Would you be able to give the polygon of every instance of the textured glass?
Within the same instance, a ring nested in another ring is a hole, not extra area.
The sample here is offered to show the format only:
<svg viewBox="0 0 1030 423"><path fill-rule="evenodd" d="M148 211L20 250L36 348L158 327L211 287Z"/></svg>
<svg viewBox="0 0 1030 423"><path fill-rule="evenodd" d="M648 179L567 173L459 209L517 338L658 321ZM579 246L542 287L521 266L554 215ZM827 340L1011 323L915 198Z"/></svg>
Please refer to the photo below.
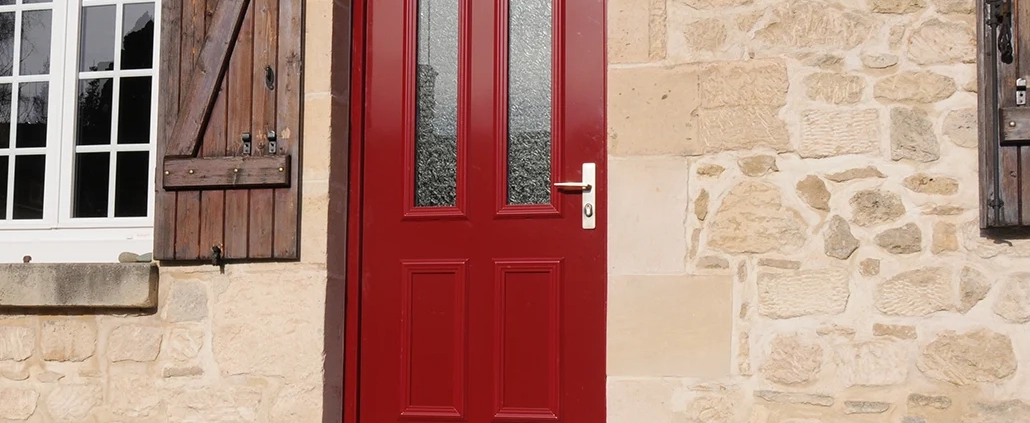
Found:
<svg viewBox="0 0 1030 423"><path fill-rule="evenodd" d="M459 13L457 0L418 0L418 49L416 77L415 194L415 205L419 207L436 206L453 206L456 202L458 56L458 29Z"/></svg>
<svg viewBox="0 0 1030 423"><path fill-rule="evenodd" d="M121 60L121 69L146 69L152 67L154 38L154 3L143 3L141 4L128 4L124 7Z"/></svg>
<svg viewBox="0 0 1030 423"><path fill-rule="evenodd" d="M16 14L13 12L0 13L0 76L11 76L13 71L14 61L14 47Z"/></svg>
<svg viewBox="0 0 1030 423"><path fill-rule="evenodd" d="M101 71L114 69L114 61L115 21L116 5L88 7L82 8L79 54L79 71Z"/></svg>
<svg viewBox="0 0 1030 423"><path fill-rule="evenodd" d="M8 188L8 175L9 169L8 170L9 156L0 156L0 220L6 219Z"/></svg>
<svg viewBox="0 0 1030 423"><path fill-rule="evenodd" d="M110 153L82 153L76 154L75 169L73 217L106 217L108 202Z"/></svg>
<svg viewBox="0 0 1030 423"><path fill-rule="evenodd" d="M113 90L113 80L109 78L103 79L85 79L79 81L77 118L76 145L98 145L111 143L112 106Z"/></svg>
<svg viewBox="0 0 1030 423"><path fill-rule="evenodd" d="M20 148L45 147L47 141L49 82L20 83L18 88L17 127L17 133L16 146Z"/></svg>
<svg viewBox="0 0 1030 423"><path fill-rule="evenodd" d="M10 134L12 105L11 101L12 91L12 84L0 84L0 149L6 148L10 148Z"/></svg>
<svg viewBox="0 0 1030 423"><path fill-rule="evenodd" d="M50 65L52 10L37 10L22 12L22 28L20 52L20 75L29 75L48 74Z"/></svg>
<svg viewBox="0 0 1030 423"><path fill-rule="evenodd" d="M508 203L517 205L526 204L550 204L552 87L551 68L552 46L552 0L511 0L509 4L509 65L508 144Z"/></svg>
<svg viewBox="0 0 1030 423"><path fill-rule="evenodd" d="M13 199L14 204L13 219L41 219L43 215L43 200L45 188L45 155L21 155L15 157L15 163Z"/></svg>
<svg viewBox="0 0 1030 423"><path fill-rule="evenodd" d="M149 152L143 151L139 152L117 152L117 162L115 186L115 217L143 217L147 215L149 168Z"/></svg>
<svg viewBox="0 0 1030 423"><path fill-rule="evenodd" d="M150 140L151 98L151 77L135 77L121 78L118 126L118 144L147 144Z"/></svg>

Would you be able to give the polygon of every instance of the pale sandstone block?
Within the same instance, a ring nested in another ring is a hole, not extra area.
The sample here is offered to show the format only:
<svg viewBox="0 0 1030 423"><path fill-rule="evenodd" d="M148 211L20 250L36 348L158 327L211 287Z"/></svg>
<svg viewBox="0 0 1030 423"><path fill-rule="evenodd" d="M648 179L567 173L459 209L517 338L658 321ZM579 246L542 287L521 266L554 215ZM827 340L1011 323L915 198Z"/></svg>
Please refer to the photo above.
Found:
<svg viewBox="0 0 1030 423"><path fill-rule="evenodd" d="M910 408L921 407L927 407L944 410L948 408L953 404L950 398L946 396L935 396L913 393L907 397L907 403Z"/></svg>
<svg viewBox="0 0 1030 423"><path fill-rule="evenodd" d="M880 268L880 259L875 259L869 258L861 261L860 264L860 274L864 276L874 276L879 274Z"/></svg>
<svg viewBox="0 0 1030 423"><path fill-rule="evenodd" d="M697 112L700 137L706 153L715 153L725 151L749 150L762 147L772 149L778 152L791 151L790 137L786 125L778 116L779 106L743 106L712 109L702 109Z"/></svg>
<svg viewBox="0 0 1030 423"><path fill-rule="evenodd" d="M769 25L755 32L755 39L763 46L794 50L798 48L813 49L849 49L855 47L868 38L873 26L870 18L857 12L827 7L823 2L807 0L780 1L772 10L773 18Z"/></svg>
<svg viewBox="0 0 1030 423"><path fill-rule="evenodd" d="M829 203L831 195L824 182L818 176L810 175L796 183L795 187L798 195L803 201L811 207L818 210L829 211Z"/></svg>
<svg viewBox="0 0 1030 423"><path fill-rule="evenodd" d="M867 154L879 152L880 128L878 111L874 109L861 109L857 110L808 110L801 113L801 142L797 152L804 158L819 158L853 154Z"/></svg>
<svg viewBox="0 0 1030 423"><path fill-rule="evenodd" d="M162 376L165 378L172 378L185 377L200 376L204 373L203 369L197 366L188 366L186 367L170 367L162 369Z"/></svg>
<svg viewBox="0 0 1030 423"><path fill-rule="evenodd" d="M847 260L860 245L859 240L852 234L850 226L847 221L835 214L829 221L824 237L824 251L827 256L843 260Z"/></svg>
<svg viewBox="0 0 1030 423"><path fill-rule="evenodd" d="M801 262L792 260L788 260L767 258L760 258L757 265L761 266L791 270L798 270L801 266Z"/></svg>
<svg viewBox="0 0 1030 423"><path fill-rule="evenodd" d="M861 343L840 345L835 351L834 359L836 367L835 377L846 386L886 386L904 383L908 376L908 367L898 363L909 363L911 358L904 344L896 341L879 340L860 342Z"/></svg>
<svg viewBox="0 0 1030 423"><path fill-rule="evenodd" d="M1030 322L1030 273L1024 272L1018 272L1007 276L1003 281L998 296L993 308L994 312L1006 320L1013 323L1025 323Z"/></svg>
<svg viewBox="0 0 1030 423"><path fill-rule="evenodd" d="M1013 374L1018 366L1010 338L1004 335L982 327L964 332L957 332L952 330L944 331L923 348L917 363L918 368L930 378L958 385L965 385L988 382L996 382Z"/></svg>
<svg viewBox="0 0 1030 423"><path fill-rule="evenodd" d="M823 269L804 270L782 273L758 273L758 285L759 313L764 316L777 319L784 319L807 315L824 314L832 315L841 313L845 310L850 294L847 271L842 269L822 268Z"/></svg>
<svg viewBox="0 0 1030 423"><path fill-rule="evenodd" d="M204 283L195 281L180 281L176 280L172 282L168 301L165 306L165 319L172 322L200 321L207 317L208 311L208 294Z"/></svg>
<svg viewBox="0 0 1030 423"><path fill-rule="evenodd" d="M933 19L923 23L915 29L909 39L908 56L915 63L925 65L961 62L966 63L975 63L976 54L975 31L972 25L959 21L951 21L945 22L937 19Z"/></svg>
<svg viewBox="0 0 1030 423"><path fill-rule="evenodd" d="M789 85L785 61L781 60L751 60L747 61L723 62L712 63L704 67L700 82L703 108L716 108L730 106L753 106L757 105L782 106L786 104L786 93Z"/></svg>
<svg viewBox="0 0 1030 423"><path fill-rule="evenodd" d="M745 331L746 332L741 332L738 338L738 352L737 356L738 370L741 375L746 376L752 375L750 352L750 338L749 333Z"/></svg>
<svg viewBox="0 0 1030 423"><path fill-rule="evenodd" d="M608 4L608 33L609 63L640 63L664 59L665 55L666 21L666 8L664 2L658 2L651 0L614 0Z"/></svg>
<svg viewBox="0 0 1030 423"><path fill-rule="evenodd" d="M870 0L869 4L872 11L876 13L893 14L903 14L912 13L923 9L927 5L921 0Z"/></svg>
<svg viewBox="0 0 1030 423"><path fill-rule="evenodd" d="M1020 400L1013 399L1013 400L990 402L978 402L971 405L970 410L965 413L962 422L968 422L1005 423L1023 423L1030 414L1030 404Z"/></svg>
<svg viewBox="0 0 1030 423"><path fill-rule="evenodd" d="M709 227L709 246L729 253L765 253L773 251L787 253L797 250L804 242L807 237L807 225L800 215L798 211L783 205L780 191L775 186L759 181L747 180L734 187L724 198Z"/></svg>
<svg viewBox="0 0 1030 423"><path fill-rule="evenodd" d="M707 190L702 189L698 196L694 201L694 213L696 217L699 221L704 221L708 213L708 209L710 198L710 196Z"/></svg>
<svg viewBox="0 0 1030 423"><path fill-rule="evenodd" d="M734 422L735 410L740 408L738 404L735 404L734 399L726 395L710 394L703 394L690 403L686 409L686 423L729 423Z"/></svg>
<svg viewBox="0 0 1030 423"><path fill-rule="evenodd" d="M107 357L111 362L126 361L134 361L141 362L152 361L156 359L160 351L164 329L157 327L153 327L133 325L123 325L113 330L108 338Z"/></svg>
<svg viewBox="0 0 1030 423"><path fill-rule="evenodd" d="M34 349L36 336L35 330L33 328L18 326L0 326L0 361L8 360L21 361L28 359L32 354Z"/></svg>
<svg viewBox="0 0 1030 423"><path fill-rule="evenodd" d="M203 331L199 329L181 328L173 328L170 333L167 344L167 353L173 360L180 361L186 361L196 357L203 345L204 339L204 335Z"/></svg>
<svg viewBox="0 0 1030 423"><path fill-rule="evenodd" d="M705 256L698 259L697 267L701 269L729 269L729 264L728 260L722 257L714 256Z"/></svg>
<svg viewBox="0 0 1030 423"><path fill-rule="evenodd" d="M756 156L750 156L739 159L737 163L742 173L747 176L754 177L760 177L772 172L778 172L779 170L776 164L776 157L769 155L760 155Z"/></svg>
<svg viewBox="0 0 1030 423"><path fill-rule="evenodd" d="M739 30L745 32L750 32L750 31L758 21L764 15L765 11L757 11L755 12L742 13L736 16L735 21Z"/></svg>
<svg viewBox="0 0 1030 423"><path fill-rule="evenodd" d="M643 377L647 376L715 378L730 374L732 354L733 285L731 276L634 276L613 278L609 284L607 368L609 376L624 376ZM703 319L704 324L696 324Z"/></svg>
<svg viewBox="0 0 1030 423"><path fill-rule="evenodd" d="M867 227L892 222L904 215L906 209L898 195L892 192L878 189L870 189L857 192L849 201L853 211L852 221L860 226Z"/></svg>
<svg viewBox="0 0 1030 423"><path fill-rule="evenodd" d="M866 85L865 79L859 76L825 72L810 74L804 80L806 88L806 94L810 99L833 104L853 104L860 101Z"/></svg>
<svg viewBox="0 0 1030 423"><path fill-rule="evenodd" d="M910 254L922 251L922 233L918 226L914 223L908 223L900 227L888 229L881 232L874 237L875 243L882 248L892 254Z"/></svg>
<svg viewBox="0 0 1030 423"><path fill-rule="evenodd" d="M977 109L973 108L951 110L944 118L942 129L943 137L958 146L968 148L976 148L978 145Z"/></svg>
<svg viewBox="0 0 1030 423"><path fill-rule="evenodd" d="M940 267L927 267L900 273L889 279L878 284L874 292L874 301L877 309L884 314L899 316L924 316L940 311L950 310L955 307L956 302L951 274L947 269Z"/></svg>
<svg viewBox="0 0 1030 423"><path fill-rule="evenodd" d="M873 336L881 336L892 337L900 339L916 339L917 335L916 329L914 326L898 325L875 323L873 326Z"/></svg>
<svg viewBox="0 0 1030 423"><path fill-rule="evenodd" d="M955 224L947 222L939 221L933 225L933 235L931 247L931 252L935 254L939 254L943 252L952 251L958 251L959 247L957 235L957 228Z"/></svg>
<svg viewBox="0 0 1030 423"><path fill-rule="evenodd" d="M109 376L109 402L111 409L115 414L135 419L139 419L153 416L159 413L164 403L164 392L157 388L154 378L144 373L123 370Z"/></svg>
<svg viewBox="0 0 1030 423"><path fill-rule="evenodd" d="M792 334L790 335L779 335L771 341L769 354L761 367L761 374L770 381L784 385L790 385L806 383L812 381L817 375L822 367L824 350L819 344L803 339L800 335Z"/></svg>
<svg viewBox="0 0 1030 423"><path fill-rule="evenodd" d="M891 404L886 402L866 401L845 401L844 405L845 407L845 414L878 414L886 412L890 408Z"/></svg>
<svg viewBox="0 0 1030 423"><path fill-rule="evenodd" d="M810 405L825 407L829 407L833 405L835 401L833 397L826 395L776 391L766 390L757 390L753 392L755 397L769 402Z"/></svg>
<svg viewBox="0 0 1030 423"><path fill-rule="evenodd" d="M700 103L698 68L693 66L677 66L673 67L650 67L613 69L609 70L608 85L609 98L608 105L608 135L611 154L617 156L648 155L698 155L705 149L698 136L698 122L692 115Z"/></svg>
<svg viewBox="0 0 1030 423"><path fill-rule="evenodd" d="M717 177L721 175L725 170L723 166L716 164L706 164L698 167L696 172L698 176L709 177Z"/></svg>
<svg viewBox="0 0 1030 423"><path fill-rule="evenodd" d="M885 53L881 54L867 53L862 53L861 60L864 66L873 69L884 69L896 66L900 58L896 55Z"/></svg>
<svg viewBox="0 0 1030 423"><path fill-rule="evenodd" d="M960 300L958 308L958 312L965 313L972 309L975 305L985 298L991 288L991 283L983 273L969 266L963 268L960 274Z"/></svg>
<svg viewBox="0 0 1030 423"><path fill-rule="evenodd" d="M60 420L84 420L96 406L100 405L102 398L102 390L100 386L83 384L58 385L48 394L45 403L50 416Z"/></svg>
<svg viewBox="0 0 1030 423"><path fill-rule="evenodd" d="M719 48L726 42L727 36L727 30L725 24L717 19L704 19L684 25L682 30L684 38L688 47L694 51L713 51Z"/></svg>
<svg viewBox="0 0 1030 423"><path fill-rule="evenodd" d="M974 14L975 12L974 0L933 0L939 13L950 14Z"/></svg>
<svg viewBox="0 0 1030 423"><path fill-rule="evenodd" d="M44 360L49 361L71 361L78 362L92 357L95 351L97 330L94 322L90 321L70 319L62 319L58 320L45 320L42 324L41 346Z"/></svg>
<svg viewBox="0 0 1030 423"><path fill-rule="evenodd" d="M637 423L641 422L656 423L676 423L682 420L682 411L677 409L674 401L674 397L681 386L681 381L671 378L640 378L624 379L608 376L607 381L606 410L608 423Z"/></svg>
<svg viewBox="0 0 1030 423"><path fill-rule="evenodd" d="M846 182L857 179L873 178L877 178L881 179L887 177L874 166L866 166L868 167L851 169L836 173L826 175L826 179L835 182Z"/></svg>
<svg viewBox="0 0 1030 423"><path fill-rule="evenodd" d="M57 382L64 378L64 375L56 372L50 371L45 371L37 375L37 380L44 383L52 383Z"/></svg>
<svg viewBox="0 0 1030 423"><path fill-rule="evenodd" d="M39 396L37 391L29 389L7 388L2 388L0 391L0 419L21 420L26 420L35 413Z"/></svg>
<svg viewBox="0 0 1030 423"><path fill-rule="evenodd" d="M908 177L903 180L903 185L910 190L917 193L935 195L955 195L958 191L959 185L957 180L950 177L939 175L932 175L924 173L918 173Z"/></svg>
<svg viewBox="0 0 1030 423"><path fill-rule="evenodd" d="M675 158L613 160L609 162L609 193L610 203L609 238L609 267L614 274L682 273L686 267L687 235L684 223L687 219L689 196L687 189L689 177L689 167L686 160ZM653 210L664 210L656 215Z"/></svg>
<svg viewBox="0 0 1030 423"><path fill-rule="evenodd" d="M320 383L318 385L306 384L302 385L292 384L284 386L275 397L272 403L270 423L318 422L322 420L322 387Z"/></svg>
<svg viewBox="0 0 1030 423"><path fill-rule="evenodd" d="M738 6L749 5L753 3L753 0L674 0L672 2L681 3L696 9L718 9Z"/></svg>
<svg viewBox="0 0 1030 423"><path fill-rule="evenodd" d="M236 422L259 422L260 411L264 403L261 386L251 386L232 386L208 387L176 391L166 398L168 423Z"/></svg>
<svg viewBox="0 0 1030 423"><path fill-rule="evenodd" d="M874 96L878 99L885 101L924 103L934 103L951 97L957 90L956 83L952 78L929 71L904 71L882 79L874 85Z"/></svg>
<svg viewBox="0 0 1030 423"><path fill-rule="evenodd" d="M931 123L926 112L919 109L899 108L891 108L891 159L897 161L907 159L919 162L931 162L940 159L940 147Z"/></svg>

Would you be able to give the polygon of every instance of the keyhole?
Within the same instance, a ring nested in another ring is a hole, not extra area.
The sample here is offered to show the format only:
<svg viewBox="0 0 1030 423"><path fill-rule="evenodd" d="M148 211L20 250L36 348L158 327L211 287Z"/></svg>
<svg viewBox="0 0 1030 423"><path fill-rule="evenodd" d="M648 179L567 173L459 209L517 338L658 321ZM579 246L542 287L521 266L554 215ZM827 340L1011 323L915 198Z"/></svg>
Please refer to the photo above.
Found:
<svg viewBox="0 0 1030 423"><path fill-rule="evenodd" d="M274 76L274 72L270 66L266 66L265 71L265 81L266 85L269 90L274 90L274 84L275 80Z"/></svg>

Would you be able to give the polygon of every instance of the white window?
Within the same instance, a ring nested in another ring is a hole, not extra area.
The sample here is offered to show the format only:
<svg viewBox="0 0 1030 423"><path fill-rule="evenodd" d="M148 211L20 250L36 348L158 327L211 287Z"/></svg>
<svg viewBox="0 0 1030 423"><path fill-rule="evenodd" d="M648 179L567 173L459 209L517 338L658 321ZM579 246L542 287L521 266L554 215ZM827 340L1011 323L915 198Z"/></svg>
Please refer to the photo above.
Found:
<svg viewBox="0 0 1030 423"><path fill-rule="evenodd" d="M154 171L157 112L157 76L160 11L153 0L0 0L0 262L21 262L24 256L31 256L33 262L114 262L122 251L144 254L152 250L153 231Z"/></svg>

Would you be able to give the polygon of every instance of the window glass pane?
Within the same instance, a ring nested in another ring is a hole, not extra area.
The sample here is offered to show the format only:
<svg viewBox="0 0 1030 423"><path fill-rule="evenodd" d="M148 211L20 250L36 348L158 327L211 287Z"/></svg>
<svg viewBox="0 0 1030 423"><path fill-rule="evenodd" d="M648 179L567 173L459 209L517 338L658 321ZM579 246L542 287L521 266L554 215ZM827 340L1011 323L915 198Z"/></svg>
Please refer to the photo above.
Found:
<svg viewBox="0 0 1030 423"><path fill-rule="evenodd" d="M14 191L13 196L14 205L13 214L13 219L41 219L43 215L43 199L45 188L45 155L22 155L15 157Z"/></svg>
<svg viewBox="0 0 1030 423"><path fill-rule="evenodd" d="M134 77L121 79L118 121L118 144L144 144L150 142L151 96L151 77Z"/></svg>
<svg viewBox="0 0 1030 423"><path fill-rule="evenodd" d="M80 35L79 71L93 71L112 70L114 66L114 39L116 6L112 5L105 6L83 7L82 12Z"/></svg>
<svg viewBox="0 0 1030 423"><path fill-rule="evenodd" d="M110 153L76 153L75 169L73 217L106 217L108 201Z"/></svg>
<svg viewBox="0 0 1030 423"><path fill-rule="evenodd" d="M458 2L454 0L418 0L418 19L416 85L415 177L416 181L415 204L420 207L433 206L453 206L456 202L457 133L458 53Z"/></svg>
<svg viewBox="0 0 1030 423"><path fill-rule="evenodd" d="M8 190L8 174L9 170L8 166L9 160L9 156L0 156L0 220L6 219Z"/></svg>
<svg viewBox="0 0 1030 423"><path fill-rule="evenodd" d="M15 26L16 13L12 12L0 13L0 76L11 76L13 71L14 61L14 48Z"/></svg>
<svg viewBox="0 0 1030 423"><path fill-rule="evenodd" d="M51 10L22 11L22 37L19 57L21 58L20 75L26 75L49 74L50 59L52 16Z"/></svg>
<svg viewBox="0 0 1030 423"><path fill-rule="evenodd" d="M0 84L0 149L10 147L10 135L11 109L11 94L12 84Z"/></svg>
<svg viewBox="0 0 1030 423"><path fill-rule="evenodd" d="M145 217L147 213L149 169L149 152L118 152L117 157L117 162L115 188L115 217Z"/></svg>
<svg viewBox="0 0 1030 423"><path fill-rule="evenodd" d="M508 204L550 204L551 148L551 102L552 94L551 67L552 45L551 35L552 19L552 0L511 0L509 10L509 67L508 142Z"/></svg>
<svg viewBox="0 0 1030 423"><path fill-rule="evenodd" d="M140 4L126 4L124 10L121 59L121 69L144 69L152 67L153 57L154 23L154 5L150 2Z"/></svg>
<svg viewBox="0 0 1030 423"><path fill-rule="evenodd" d="M102 79L85 79L79 81L78 105L76 145L91 145L110 144L111 138L113 82L109 77Z"/></svg>
<svg viewBox="0 0 1030 423"><path fill-rule="evenodd" d="M24 3L49 3L53 0L23 0Z"/></svg>
<svg viewBox="0 0 1030 423"><path fill-rule="evenodd" d="M15 4L15 0L0 0L0 6L7 5L13 5Z"/></svg>
<svg viewBox="0 0 1030 423"><path fill-rule="evenodd" d="M17 112L18 118L17 137L16 146L20 148L45 147L47 142L48 106L49 86L47 82L19 83L19 98Z"/></svg>

